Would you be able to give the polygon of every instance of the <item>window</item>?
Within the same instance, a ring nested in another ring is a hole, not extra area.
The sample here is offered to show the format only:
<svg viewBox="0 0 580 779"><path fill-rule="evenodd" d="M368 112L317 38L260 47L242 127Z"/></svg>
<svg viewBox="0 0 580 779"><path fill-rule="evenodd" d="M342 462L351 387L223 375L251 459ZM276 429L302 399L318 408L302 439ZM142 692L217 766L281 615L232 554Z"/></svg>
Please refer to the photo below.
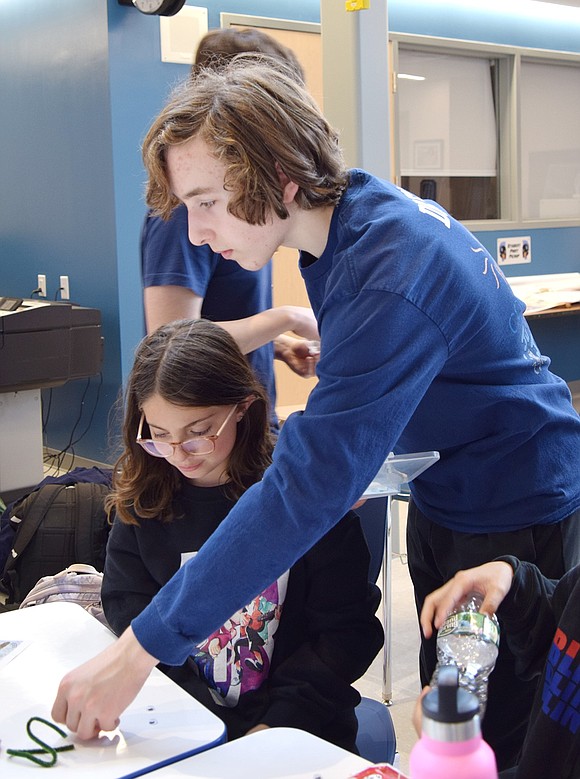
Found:
<svg viewBox="0 0 580 779"><path fill-rule="evenodd" d="M541 222L548 226L556 220L577 224L580 217L580 101L574 98L580 94L580 54L393 33L391 37L394 48L394 89L393 122L396 182L415 194L435 200L459 220L479 223L476 229L484 229L497 220L523 226L532 221Z"/></svg>
<svg viewBox="0 0 580 779"><path fill-rule="evenodd" d="M556 64L522 60L521 69L521 131L522 215L524 219L580 218L580 99L580 67L563 64Z"/></svg>
<svg viewBox="0 0 580 779"><path fill-rule="evenodd" d="M401 49L398 54L397 83L397 127L401 186L416 194L437 201L459 220L486 220L499 218L498 138L496 116L496 60L483 57Z"/></svg>

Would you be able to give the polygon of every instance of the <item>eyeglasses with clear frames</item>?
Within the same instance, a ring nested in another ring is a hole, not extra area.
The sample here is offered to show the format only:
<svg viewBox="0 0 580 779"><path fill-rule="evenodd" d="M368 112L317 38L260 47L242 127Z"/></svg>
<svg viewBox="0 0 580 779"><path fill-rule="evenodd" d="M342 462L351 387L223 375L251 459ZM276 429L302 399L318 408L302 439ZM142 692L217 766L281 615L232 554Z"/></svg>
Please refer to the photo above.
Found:
<svg viewBox="0 0 580 779"><path fill-rule="evenodd" d="M176 447L181 447L182 450L191 455L198 455L211 454L215 449L216 442L233 415L238 406L234 405L230 411L221 426L215 434L208 436L202 436L184 441L172 443L141 438L142 429L145 417L142 412L137 434L136 442L149 454L155 457L166 458L174 455Z"/></svg>

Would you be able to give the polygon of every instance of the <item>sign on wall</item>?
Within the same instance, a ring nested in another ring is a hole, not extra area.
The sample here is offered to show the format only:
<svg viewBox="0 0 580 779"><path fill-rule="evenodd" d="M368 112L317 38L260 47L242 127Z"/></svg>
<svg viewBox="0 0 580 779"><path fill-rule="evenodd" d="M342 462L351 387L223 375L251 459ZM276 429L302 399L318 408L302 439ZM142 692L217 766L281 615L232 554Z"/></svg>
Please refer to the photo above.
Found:
<svg viewBox="0 0 580 779"><path fill-rule="evenodd" d="M532 259L531 250L531 240L530 236L519 237L497 238L497 259L499 265L531 263Z"/></svg>

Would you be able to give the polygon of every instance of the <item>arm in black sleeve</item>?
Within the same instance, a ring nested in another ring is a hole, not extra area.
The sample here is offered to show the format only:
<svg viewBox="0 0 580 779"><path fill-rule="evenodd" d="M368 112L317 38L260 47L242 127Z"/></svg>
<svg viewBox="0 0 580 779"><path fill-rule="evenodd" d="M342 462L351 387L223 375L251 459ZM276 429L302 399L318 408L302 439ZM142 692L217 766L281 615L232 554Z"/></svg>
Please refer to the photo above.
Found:
<svg viewBox="0 0 580 779"><path fill-rule="evenodd" d="M288 596L282 613L279 641L275 651L284 655L281 663L274 662L269 682L270 694L269 707L262 721L269 726L295 726L316 733L340 711L354 708L361 698L350 685L363 675L382 646L383 630L375 614L380 601L380 590L368 581L369 555L358 517L351 512L317 544L291 569ZM303 578L303 597L301 605L292 597L293 579ZM288 641L289 629L295 642L291 651L286 652L283 642Z"/></svg>
<svg viewBox="0 0 580 779"><path fill-rule="evenodd" d="M529 677L542 672L518 766L513 775L519 779L534 779L538 777L558 777L562 779L576 779L580 774L578 695L579 670L578 661L580 614L578 607L580 596L580 566L573 567L557 582L545 578L534 565L503 557L515 570L514 584L497 613L505 619L504 626L506 638L519 657L522 671Z"/></svg>
<svg viewBox="0 0 580 779"><path fill-rule="evenodd" d="M106 618L113 631L119 636L131 622L149 603L161 587L151 575L142 558L137 539L137 526L124 524L116 517L109 536L106 555L102 588L102 604Z"/></svg>
<svg viewBox="0 0 580 779"><path fill-rule="evenodd" d="M523 679L531 679L541 673L561 614L560 598L554 598L558 582L545 577L533 563L519 561L516 557L506 556L497 559L510 564L514 570L514 579L510 590L498 610L498 617L502 620L503 629L501 638L507 641L514 655L517 659L516 671Z"/></svg>

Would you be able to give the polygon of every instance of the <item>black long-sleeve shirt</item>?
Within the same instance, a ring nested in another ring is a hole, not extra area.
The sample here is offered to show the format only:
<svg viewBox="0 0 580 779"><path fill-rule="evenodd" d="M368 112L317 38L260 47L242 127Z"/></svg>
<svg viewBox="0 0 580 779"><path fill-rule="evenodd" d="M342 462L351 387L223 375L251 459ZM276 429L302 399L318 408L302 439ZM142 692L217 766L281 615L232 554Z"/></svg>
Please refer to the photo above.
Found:
<svg viewBox="0 0 580 779"><path fill-rule="evenodd" d="M510 591L498 610L504 625L503 634L517 659L516 671L524 678L541 677L530 718L530 722L517 768L500 775L517 779L580 779L580 566L576 566L558 581L547 580L533 564L519 561L512 557L501 557L514 568L514 579Z"/></svg>
<svg viewBox="0 0 580 779"><path fill-rule="evenodd" d="M258 723L301 728L355 752L356 724L354 709L361 697L350 685L364 673L381 647L383 635L380 623L374 615L380 599L378 588L368 582L369 554L357 516L351 512L291 568L267 680L258 688L241 695L235 708L227 708L217 703L193 658L178 667L161 666L164 671L226 723L229 739L242 735ZM113 630L120 634L180 567L183 553L196 552L231 509L232 503L221 488L202 488L186 484L174 503L175 519L168 523L143 519L139 526L123 524L116 518L108 542L102 597L105 614ZM273 539L248 537L246 545L238 551L241 558L256 557ZM224 559L215 572L216 579L236 576L236 560Z"/></svg>

